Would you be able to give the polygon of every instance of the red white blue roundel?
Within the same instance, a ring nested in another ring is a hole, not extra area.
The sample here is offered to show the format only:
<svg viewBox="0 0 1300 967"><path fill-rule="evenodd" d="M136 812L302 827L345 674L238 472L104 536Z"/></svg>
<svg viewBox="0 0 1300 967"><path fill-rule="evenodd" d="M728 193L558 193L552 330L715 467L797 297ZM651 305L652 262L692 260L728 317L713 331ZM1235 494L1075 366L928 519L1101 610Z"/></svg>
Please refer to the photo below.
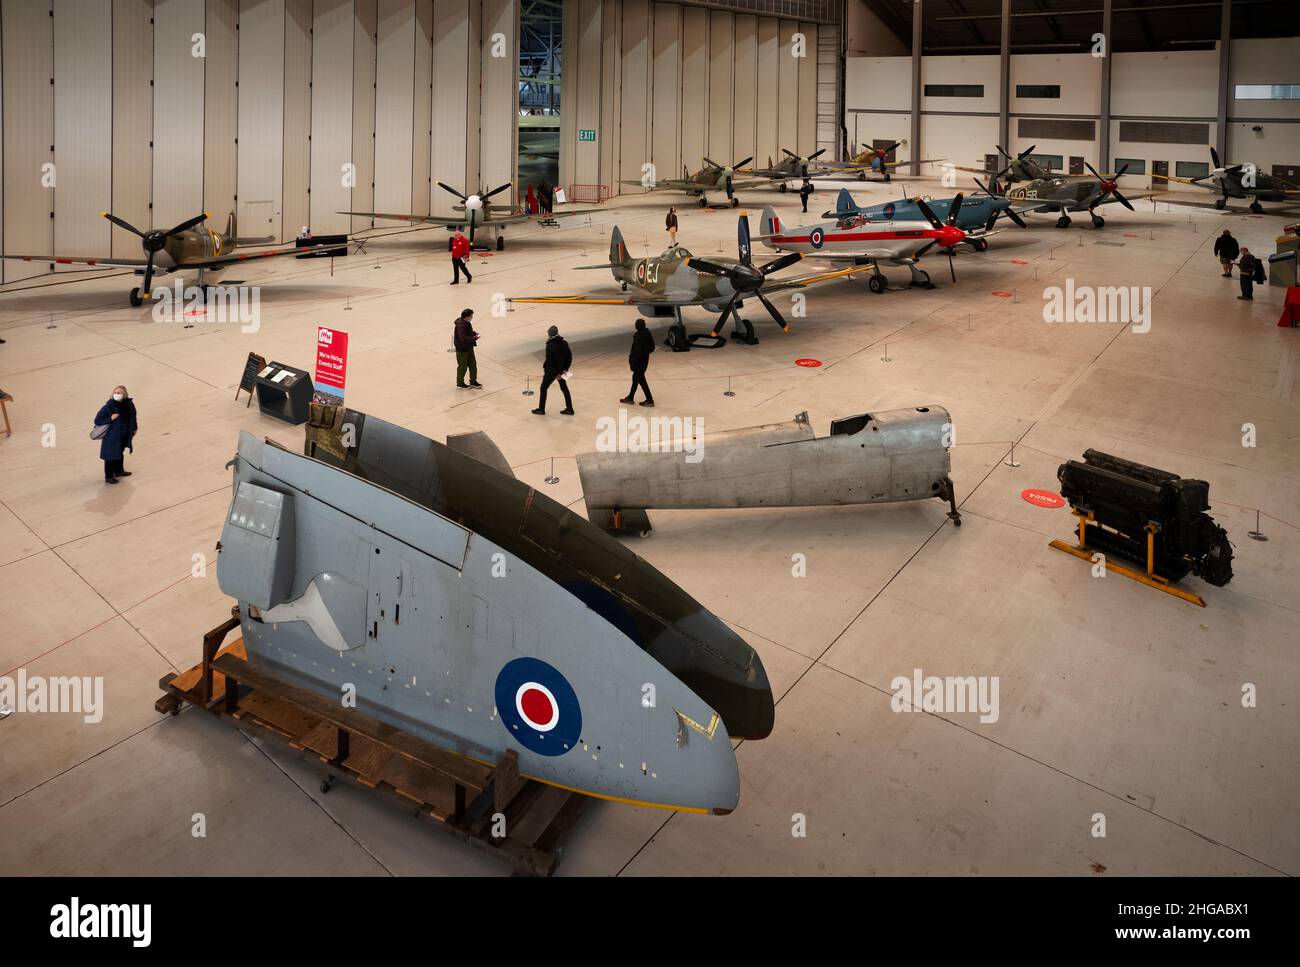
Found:
<svg viewBox="0 0 1300 967"><path fill-rule="evenodd" d="M896 211L894 203L892 201L885 204L882 213L886 220L892 220Z"/></svg>
<svg viewBox="0 0 1300 967"><path fill-rule="evenodd" d="M824 233L822 227L818 226L812 229L810 233L809 239L811 246L815 249L820 249L824 241Z"/></svg>
<svg viewBox="0 0 1300 967"><path fill-rule="evenodd" d="M563 675L551 665L539 659L525 657L513 660L505 665L498 674L495 685L496 706L502 723L514 738L529 751L548 756L562 755L579 743L582 722L580 705L575 692Z"/></svg>

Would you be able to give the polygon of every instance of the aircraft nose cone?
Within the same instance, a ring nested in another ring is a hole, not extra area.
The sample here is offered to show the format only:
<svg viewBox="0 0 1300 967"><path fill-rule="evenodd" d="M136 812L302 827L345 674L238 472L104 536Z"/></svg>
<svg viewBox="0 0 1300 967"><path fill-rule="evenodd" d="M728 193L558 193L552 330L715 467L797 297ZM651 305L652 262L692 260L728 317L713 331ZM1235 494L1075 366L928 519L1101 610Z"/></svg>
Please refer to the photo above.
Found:
<svg viewBox="0 0 1300 967"><path fill-rule="evenodd" d="M483 206L483 200L477 195L471 195L466 199L465 206L467 210L480 210Z"/></svg>
<svg viewBox="0 0 1300 967"><path fill-rule="evenodd" d="M942 247L950 247L960 243L965 239L966 233L961 229L955 226L944 226L940 233L940 237L939 242Z"/></svg>

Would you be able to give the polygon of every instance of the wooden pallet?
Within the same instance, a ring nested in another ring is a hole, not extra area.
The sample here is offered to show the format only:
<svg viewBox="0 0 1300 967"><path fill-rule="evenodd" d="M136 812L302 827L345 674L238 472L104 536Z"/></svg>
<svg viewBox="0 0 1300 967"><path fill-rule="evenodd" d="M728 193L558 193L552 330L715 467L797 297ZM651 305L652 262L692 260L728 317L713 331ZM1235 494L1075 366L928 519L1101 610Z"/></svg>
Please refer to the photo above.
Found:
<svg viewBox="0 0 1300 967"><path fill-rule="evenodd" d="M517 875L551 875L558 863L562 840L580 814L587 797L519 776L517 754L511 749L492 766L446 750L359 711L272 676L248 664L242 638L223 645L227 634L240 626L234 616L204 636L202 662L185 672L168 674L159 683L164 692L154 705L159 713L178 714L183 704L204 708L250 735L275 741L329 767L320 787L325 794L337 777L398 800L453 835L511 863Z"/></svg>

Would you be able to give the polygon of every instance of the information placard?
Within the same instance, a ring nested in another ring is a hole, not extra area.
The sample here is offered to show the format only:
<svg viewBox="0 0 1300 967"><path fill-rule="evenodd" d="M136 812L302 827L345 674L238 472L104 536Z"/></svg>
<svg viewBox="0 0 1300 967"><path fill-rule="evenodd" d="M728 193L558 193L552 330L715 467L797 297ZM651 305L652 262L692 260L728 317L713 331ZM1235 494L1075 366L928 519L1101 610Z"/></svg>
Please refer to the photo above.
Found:
<svg viewBox="0 0 1300 967"><path fill-rule="evenodd" d="M321 326L318 330L318 335L313 402L337 406L343 402L346 382L348 336L346 332Z"/></svg>

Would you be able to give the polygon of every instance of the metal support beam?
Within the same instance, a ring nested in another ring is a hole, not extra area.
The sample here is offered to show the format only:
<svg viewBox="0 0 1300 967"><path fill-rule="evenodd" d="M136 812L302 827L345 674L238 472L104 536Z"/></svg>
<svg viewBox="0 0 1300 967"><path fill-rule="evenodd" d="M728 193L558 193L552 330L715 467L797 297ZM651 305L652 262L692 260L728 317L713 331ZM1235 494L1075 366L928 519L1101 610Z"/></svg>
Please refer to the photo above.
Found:
<svg viewBox="0 0 1300 967"><path fill-rule="evenodd" d="M999 142L1006 150L1011 151L1009 133L1009 106L1010 92L1009 77L1011 0L1002 0L1000 35L999 133Z"/></svg>
<svg viewBox="0 0 1300 967"><path fill-rule="evenodd" d="M1219 48L1219 66L1216 146L1218 154L1223 163L1228 163L1228 157L1226 141L1227 135L1227 117L1229 98L1230 68L1230 43L1232 12L1232 0L1222 0Z"/></svg>
<svg viewBox="0 0 1300 967"><path fill-rule="evenodd" d="M914 0L913 7L912 36L912 104L909 153L913 161L918 161L922 158L920 140L922 82L923 24L923 0ZM919 166L913 166L912 170L914 175L920 174Z"/></svg>
<svg viewBox="0 0 1300 967"><path fill-rule="evenodd" d="M1099 157L1096 162L1101 171L1108 172L1113 170L1110 157L1111 151L1111 106L1113 45L1112 26L1113 0L1104 0L1101 31L1103 38L1105 55L1102 60L1101 73Z"/></svg>

